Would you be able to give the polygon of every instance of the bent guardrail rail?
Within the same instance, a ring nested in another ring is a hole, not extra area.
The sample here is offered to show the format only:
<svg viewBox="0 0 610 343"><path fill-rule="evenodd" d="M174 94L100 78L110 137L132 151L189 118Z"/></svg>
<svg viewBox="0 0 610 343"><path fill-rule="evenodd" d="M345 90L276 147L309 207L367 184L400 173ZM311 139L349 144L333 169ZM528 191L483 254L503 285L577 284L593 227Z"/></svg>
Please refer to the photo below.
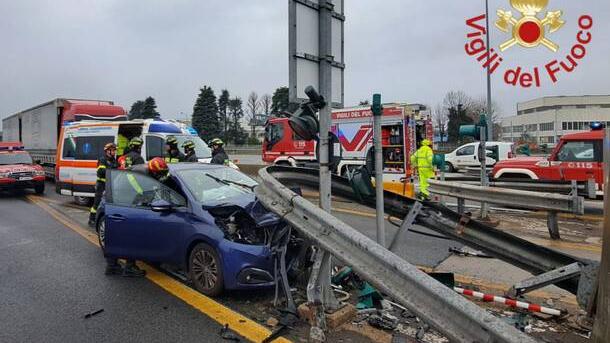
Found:
<svg viewBox="0 0 610 343"><path fill-rule="evenodd" d="M269 167L259 170L259 176L263 182L255 189L256 195L267 208L281 216L303 234L341 261L351 266L359 275L409 309L425 321L447 336L450 340L458 342L536 342L533 338L517 330L454 292L418 269L335 217L321 210L316 206L291 190L273 177L271 171L278 170L293 171L298 168Z"/></svg>
<svg viewBox="0 0 610 343"><path fill-rule="evenodd" d="M536 210L541 210L548 211L547 225L551 239L560 239L558 227L557 216L557 212L564 212L582 215L584 212L584 198L579 196L575 193L571 195L566 195L499 188L494 188L455 182L451 182L434 180L429 180L430 187L429 191L435 194L457 198L458 200L458 212L463 214L464 208L464 200L468 200Z"/></svg>

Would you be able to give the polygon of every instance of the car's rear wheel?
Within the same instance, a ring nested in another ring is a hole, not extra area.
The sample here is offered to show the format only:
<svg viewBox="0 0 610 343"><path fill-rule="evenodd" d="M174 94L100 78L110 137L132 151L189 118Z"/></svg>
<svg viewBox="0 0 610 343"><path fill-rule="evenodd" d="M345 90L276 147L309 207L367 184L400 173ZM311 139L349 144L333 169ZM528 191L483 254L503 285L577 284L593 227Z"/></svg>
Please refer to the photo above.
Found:
<svg viewBox="0 0 610 343"><path fill-rule="evenodd" d="M43 183L36 185L34 188L36 194L40 195L44 194L45 188L45 184Z"/></svg>
<svg viewBox="0 0 610 343"><path fill-rule="evenodd" d="M105 218L103 215L99 220L97 224L96 231L97 231L98 239L99 244L103 251L105 248L105 235L106 237L105 228Z"/></svg>
<svg viewBox="0 0 610 343"><path fill-rule="evenodd" d="M451 173L455 171L454 167L453 166L450 162L446 162L444 166L444 172Z"/></svg>
<svg viewBox="0 0 610 343"><path fill-rule="evenodd" d="M210 246L204 243L198 243L192 250L189 257L189 274L192 282L195 288L202 293L209 296L215 296L223 292L224 284L222 270L219 257L216 251Z"/></svg>

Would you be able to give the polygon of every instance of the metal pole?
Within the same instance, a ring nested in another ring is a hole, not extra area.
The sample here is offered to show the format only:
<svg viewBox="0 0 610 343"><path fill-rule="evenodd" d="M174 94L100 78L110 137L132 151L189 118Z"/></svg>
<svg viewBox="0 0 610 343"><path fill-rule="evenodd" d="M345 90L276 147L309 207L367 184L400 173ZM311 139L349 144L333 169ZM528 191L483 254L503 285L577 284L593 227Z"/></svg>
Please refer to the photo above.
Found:
<svg viewBox="0 0 610 343"><path fill-rule="evenodd" d="M382 111L373 111L374 129L374 135L373 139L374 143L375 159L375 178L376 200L376 210L377 242L384 247L386 247L385 240L385 233L384 218L385 220L384 209L383 165L382 128L381 124L382 118ZM380 95L376 95L380 97Z"/></svg>
<svg viewBox="0 0 610 343"><path fill-rule="evenodd" d="M491 88L491 84L490 63L488 63L487 68L487 116L488 114L487 123L487 136L489 139L493 139L493 123L492 119ZM486 13L486 43L487 55L489 59L490 53L490 42L489 19L489 9L488 0L485 1Z"/></svg>
<svg viewBox="0 0 610 343"><path fill-rule="evenodd" d="M481 165L481 171L480 175L481 181L481 186L486 187L488 186L486 166L486 131L485 127L480 127L480 137L479 154ZM482 201L481 206L480 215L481 219L488 219L488 204L483 202Z"/></svg>
<svg viewBox="0 0 610 343"><path fill-rule="evenodd" d="M326 100L327 105L319 111L319 150L320 154L319 159L320 166L319 203L321 209L326 212L331 213L331 172L329 168L329 132L331 128L332 88L332 64L333 58L331 48L331 39L332 35L331 28L333 5L329 0L322 0L319 4L319 53L320 57L319 72L319 81L320 95ZM338 303L331 288L331 256L329 252L320 250L316 255L314 265L319 264L319 269L313 271L309 280L307 295L310 302L323 305L317 307L316 314L318 321L318 325L321 329L325 329L324 311L338 308Z"/></svg>
<svg viewBox="0 0 610 343"><path fill-rule="evenodd" d="M597 311L594 326L592 337L595 343L601 343L610 342L610 199L610 129L607 128L604 143L604 162L603 166L604 184L604 218L603 243L601 261L599 272L597 307Z"/></svg>

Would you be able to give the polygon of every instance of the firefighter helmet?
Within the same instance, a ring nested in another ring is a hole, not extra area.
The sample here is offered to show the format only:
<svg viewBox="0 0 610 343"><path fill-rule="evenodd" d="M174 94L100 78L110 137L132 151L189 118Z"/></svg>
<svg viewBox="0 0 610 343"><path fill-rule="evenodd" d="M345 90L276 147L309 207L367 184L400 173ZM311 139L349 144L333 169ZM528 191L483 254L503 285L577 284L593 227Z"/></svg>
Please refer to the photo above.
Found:
<svg viewBox="0 0 610 343"><path fill-rule="evenodd" d="M143 145L143 140L139 137L134 137L129 141L129 145L127 145L131 148L134 147L138 147Z"/></svg>
<svg viewBox="0 0 610 343"><path fill-rule="evenodd" d="M148 167L149 171L153 174L158 174L169 171L168 170L168 168L167 164L163 158L159 157L155 157L148 162Z"/></svg>

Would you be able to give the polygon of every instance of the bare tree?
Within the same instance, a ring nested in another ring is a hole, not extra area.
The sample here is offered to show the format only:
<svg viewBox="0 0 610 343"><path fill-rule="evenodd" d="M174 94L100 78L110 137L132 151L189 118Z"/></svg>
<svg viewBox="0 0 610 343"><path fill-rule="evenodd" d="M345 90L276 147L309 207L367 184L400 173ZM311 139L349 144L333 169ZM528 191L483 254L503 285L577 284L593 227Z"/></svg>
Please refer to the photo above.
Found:
<svg viewBox="0 0 610 343"><path fill-rule="evenodd" d="M474 116L473 119L478 123L480 114L486 114L488 122L493 125L493 135L492 140L498 140L501 136L501 126L500 124L501 120L500 107L497 102L491 101L491 113L488 113L486 97L482 96L475 99L472 103L471 110Z"/></svg>
<svg viewBox="0 0 610 343"><path fill-rule="evenodd" d="M256 118L257 113L259 108L259 97L257 93L253 91L249 94L246 105L247 110L248 114L248 121L251 128L251 136L254 137L255 135L255 130L257 125Z"/></svg>
<svg viewBox="0 0 610 343"><path fill-rule="evenodd" d="M267 94L265 94L260 98L259 102L260 110L267 116L270 114L271 110L272 103L272 99L271 95Z"/></svg>
<svg viewBox="0 0 610 343"><path fill-rule="evenodd" d="M470 108L472 108L473 103L473 99L463 91L459 90L460 91L449 91L445 96L442 105L445 110L452 108L457 108L460 104L468 113Z"/></svg>

